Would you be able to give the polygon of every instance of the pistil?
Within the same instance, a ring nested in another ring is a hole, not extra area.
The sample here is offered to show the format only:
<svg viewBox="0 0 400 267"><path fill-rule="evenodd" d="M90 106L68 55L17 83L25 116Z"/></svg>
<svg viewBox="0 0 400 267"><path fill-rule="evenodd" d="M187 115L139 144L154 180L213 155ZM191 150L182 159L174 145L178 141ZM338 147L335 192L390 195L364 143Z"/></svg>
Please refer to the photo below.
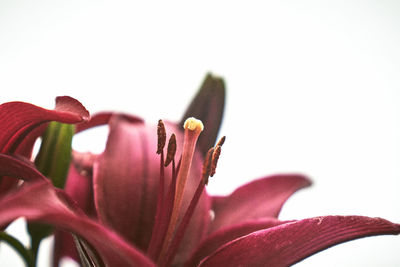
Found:
<svg viewBox="0 0 400 267"><path fill-rule="evenodd" d="M179 225L168 249L166 253L165 260L162 261L162 267L166 267L170 265L178 249L180 244L183 239L186 229L194 212L198 202L204 189L205 185L207 185L210 174L212 162L212 157L214 153L214 148L210 148L206 156L203 166L202 174L202 178L199 183L192 199Z"/></svg>
<svg viewBox="0 0 400 267"><path fill-rule="evenodd" d="M174 203L174 207L171 220L172 222L176 222L182 202L184 190L186 185L187 178L188 178L195 149L198 138L204 127L201 121L191 117L186 120L184 124L184 129L185 129L183 149L181 165L180 170L177 176L177 182L175 198Z"/></svg>

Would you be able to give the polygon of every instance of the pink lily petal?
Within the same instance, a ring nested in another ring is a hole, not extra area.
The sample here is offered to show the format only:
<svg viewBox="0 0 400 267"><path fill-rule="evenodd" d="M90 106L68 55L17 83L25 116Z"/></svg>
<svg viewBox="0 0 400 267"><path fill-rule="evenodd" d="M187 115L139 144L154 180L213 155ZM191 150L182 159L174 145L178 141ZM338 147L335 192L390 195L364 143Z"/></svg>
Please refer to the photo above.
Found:
<svg viewBox="0 0 400 267"><path fill-rule="evenodd" d="M281 221L277 219L273 218L267 218L254 221L249 221L236 225L220 229L214 232L209 236L206 237L197 248L195 252L185 264L186 267L193 266L198 266L202 259L210 255L220 247L227 243L231 241L259 230L265 229L279 225L288 222L286 221Z"/></svg>
<svg viewBox="0 0 400 267"><path fill-rule="evenodd" d="M213 210L215 214L215 218L211 226L210 232L214 231L222 227L243 222L247 220L252 220L267 217L277 217L285 201L294 193L300 189L311 185L310 180L303 175L293 174L288 174L284 175L276 175L256 180L236 189L231 195L224 197L213 197Z"/></svg>
<svg viewBox="0 0 400 267"><path fill-rule="evenodd" d="M129 240L135 243L144 250L146 247L145 241L151 233L152 217L153 213L151 212L155 207L155 200L157 184L158 170L158 160L147 160L151 156L156 157L155 150L151 148L151 143L147 138L150 134L149 129L142 124L133 127L122 119L116 118L110 122L110 131L106 148L103 154L99 156L98 162L94 165L94 184L95 204L100 220L107 224Z"/></svg>
<svg viewBox="0 0 400 267"><path fill-rule="evenodd" d="M22 216L31 221L36 221L53 225L58 228L75 233L89 242L99 253L107 266L154 266L150 259L143 255L140 251L129 245L122 238L106 227L87 217L78 209L64 192L56 189L52 186L50 182L43 177L42 181L31 182L27 183L19 189L0 198L0 225L4 225ZM23 170L19 169L7 169L7 166L1 166L0 171L0 175L9 175L15 177L22 177L27 178L31 174L36 176L36 170L27 166ZM14 158L9 158L10 163L18 160Z"/></svg>
<svg viewBox="0 0 400 267"><path fill-rule="evenodd" d="M325 216L321 217L311 218L284 224L264 230L258 231L233 241L220 248L213 254L204 260L200 265L201 267L220 266L271 266L278 267L289 266L317 252L343 242L363 237L378 235L400 234L400 225L392 223L386 220L379 218L373 218L358 216Z"/></svg>
<svg viewBox="0 0 400 267"><path fill-rule="evenodd" d="M138 123L143 123L143 120L140 118L132 115L113 112L102 112L94 114L89 121L77 125L76 131L77 133L91 128L99 126L108 124L111 118L116 115L122 116L127 120L128 120L133 123L137 122Z"/></svg>
<svg viewBox="0 0 400 267"><path fill-rule="evenodd" d="M64 189L67 194L76 201L78 206L88 214L89 216L96 217L93 196L93 184L91 174L85 170L80 172L79 166L75 165L76 163L75 161L70 167L67 181Z"/></svg>
<svg viewBox="0 0 400 267"><path fill-rule="evenodd" d="M100 220L114 229L144 251L148 247L153 228L156 209L159 180L159 169L160 159L156 153L157 143L156 127L151 127L145 124L131 123L120 117L115 117L110 123L110 131L106 149L94 166L94 184L95 204ZM209 217L208 213L209 207L209 198L203 193L187 231L190 242L186 243L184 249L193 249L205 233ZM184 198L183 211L187 208L197 186L197 182L201 174L201 159L193 162L191 175L193 179L188 183ZM173 132L177 135L178 145L177 155L180 155L182 145L179 141L183 142L182 133L173 124L166 124L168 134ZM166 188L163 192L167 192L167 186L171 180L171 170L170 165L165 171Z"/></svg>

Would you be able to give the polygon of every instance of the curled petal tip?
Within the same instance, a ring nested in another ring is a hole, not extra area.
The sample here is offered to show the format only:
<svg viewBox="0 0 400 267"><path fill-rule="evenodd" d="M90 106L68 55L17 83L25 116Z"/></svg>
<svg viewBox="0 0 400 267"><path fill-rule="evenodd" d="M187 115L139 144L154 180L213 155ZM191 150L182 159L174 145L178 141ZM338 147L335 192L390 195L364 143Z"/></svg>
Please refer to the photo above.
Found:
<svg viewBox="0 0 400 267"><path fill-rule="evenodd" d="M67 96L59 96L57 97L56 98L56 110L61 111L75 113L79 115L81 117L82 121L89 121L90 119L90 114L82 104L77 100L71 97Z"/></svg>

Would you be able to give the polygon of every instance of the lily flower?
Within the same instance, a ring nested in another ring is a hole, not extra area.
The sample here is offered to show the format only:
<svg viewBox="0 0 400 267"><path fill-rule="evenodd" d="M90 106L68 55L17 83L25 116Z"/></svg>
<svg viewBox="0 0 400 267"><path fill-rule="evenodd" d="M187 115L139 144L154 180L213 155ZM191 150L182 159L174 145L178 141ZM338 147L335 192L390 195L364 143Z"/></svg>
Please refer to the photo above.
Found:
<svg viewBox="0 0 400 267"><path fill-rule="evenodd" d="M140 168L142 174L152 170L144 170L143 165L135 168L137 160L150 155L150 151L142 148L137 152L130 146L117 157L113 163L109 162L121 146L114 144L127 138L135 139L145 134L152 127L142 124L138 125L117 117L110 122L112 126L106 150L94 165L94 187L96 207L100 219L89 218L64 191L57 189L40 173L30 163L8 155L0 154L0 175L25 179L24 186L0 198L0 224L6 224L22 216L28 220L50 224L74 234L84 263L92 266L221 266L221 264L231 266L288 266L330 246L350 240L367 236L400 233L400 225L392 223L383 219L358 216L326 216L295 221L279 221L276 217L286 199L298 189L309 185L308 179L300 175L280 175L260 179L245 185L226 197L210 197L205 193L204 188L215 164L221 142L210 150L205 159L202 170L197 177L188 170L190 164L196 165L194 148L201 124L195 120L191 120L186 124L183 144L180 161L174 169L174 156L171 161L171 166L165 168L164 152L162 147L164 132L160 123L155 149L159 152L159 163L154 172L158 172L159 184L156 190L143 190L143 185L121 184L121 180L104 179L108 174L119 172L121 175L128 171L124 162L131 162L131 169ZM146 223L147 212L151 212L155 218L151 228ZM134 234L123 232L130 230L123 227L127 223L123 220L130 220ZM200 208L202 196L211 205L206 208ZM194 247L189 254L179 255L181 248L184 252L187 246ZM147 203L154 203L155 208L149 210L140 208ZM199 231L189 231L189 223L197 224ZM134 190L140 197L123 193L124 190ZM182 185L179 179L186 179L187 183L183 188L176 185ZM170 141L169 151L173 151L174 141ZM210 216L211 206L215 214L214 220ZM177 200L179 195L179 190L183 191L181 201ZM171 180L167 178L168 169L171 169ZM147 137L138 144L152 140ZM130 213L115 213L116 209ZM200 231L203 237L197 239ZM174 218L174 209L178 215ZM144 230L142 235L139 226ZM145 217L140 219L134 215ZM195 179L196 183L188 182ZM112 198L117 198L111 204Z"/></svg>
<svg viewBox="0 0 400 267"><path fill-rule="evenodd" d="M205 88L221 87L221 80L208 76L199 94L184 117L194 116L201 119L190 118L184 121L183 132L180 124L159 121L158 125L149 125L139 118L123 114L105 113L93 116L91 120L76 127L78 132L97 125L108 123L110 129L105 151L99 155L74 153L74 158L67 182L64 190L57 188L27 160L15 155L0 153L0 177L6 177L23 186L10 188L0 198L0 225L6 225L20 217L25 217L27 221L49 224L62 231L72 233L82 266L199 266L203 267L226 266L288 266L331 246L362 237L400 233L400 225L383 219L358 216L325 216L300 220L282 221L277 218L286 200L297 191L312 184L308 178L299 174L285 174L263 177L240 187L228 196L210 196L205 190L210 177L214 176L224 137L214 145L222 115L221 98L213 101L209 112L202 108L210 97ZM23 123L15 123L11 134L0 136L0 142L13 144L14 139L31 144L32 128L25 125L41 125L37 122L30 122L29 115L24 112L18 116L29 116ZM56 263L70 245L56 234L56 243L64 247L56 247ZM0 122L0 126L5 132L9 124ZM16 112L18 108L8 108L8 113ZM26 135L16 135L26 130Z"/></svg>

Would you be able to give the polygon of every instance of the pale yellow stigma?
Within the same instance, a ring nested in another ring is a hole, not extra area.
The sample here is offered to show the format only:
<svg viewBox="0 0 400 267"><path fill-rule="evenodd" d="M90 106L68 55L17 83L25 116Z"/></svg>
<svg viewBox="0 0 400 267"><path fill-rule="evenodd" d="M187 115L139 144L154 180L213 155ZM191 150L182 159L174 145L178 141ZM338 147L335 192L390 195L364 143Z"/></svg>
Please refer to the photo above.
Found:
<svg viewBox="0 0 400 267"><path fill-rule="evenodd" d="M193 131L199 131L199 132L203 131L204 127L202 121L197 119L193 117L191 117L187 119L186 120L184 123L184 129L187 129Z"/></svg>

